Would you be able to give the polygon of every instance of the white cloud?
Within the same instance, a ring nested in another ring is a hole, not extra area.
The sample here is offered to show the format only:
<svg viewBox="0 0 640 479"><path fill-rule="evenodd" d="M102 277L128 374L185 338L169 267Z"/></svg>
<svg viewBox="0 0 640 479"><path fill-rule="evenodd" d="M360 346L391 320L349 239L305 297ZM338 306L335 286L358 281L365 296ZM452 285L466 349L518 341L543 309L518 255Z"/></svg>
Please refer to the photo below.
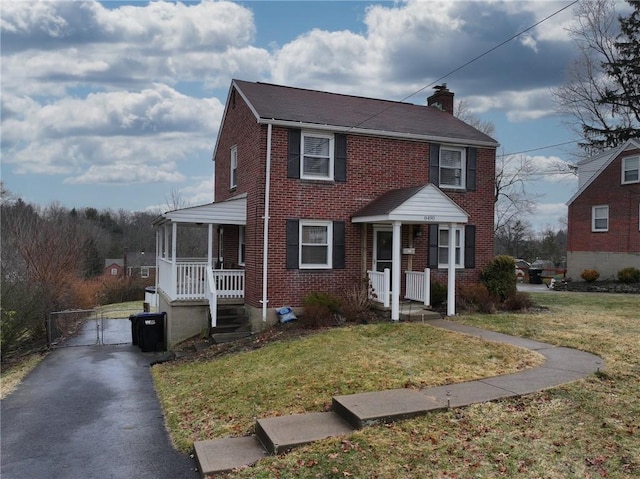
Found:
<svg viewBox="0 0 640 479"><path fill-rule="evenodd" d="M553 230L566 229L568 207L563 203L538 203L534 212L530 219L534 231L540 232L549 229Z"/></svg>
<svg viewBox="0 0 640 479"><path fill-rule="evenodd" d="M185 176L176 170L176 165L171 163L165 164L135 164L128 161L122 161L107 165L93 165L81 175L65 179L64 184L110 184L127 185L139 183L156 183L163 182L172 183L184 181Z"/></svg>

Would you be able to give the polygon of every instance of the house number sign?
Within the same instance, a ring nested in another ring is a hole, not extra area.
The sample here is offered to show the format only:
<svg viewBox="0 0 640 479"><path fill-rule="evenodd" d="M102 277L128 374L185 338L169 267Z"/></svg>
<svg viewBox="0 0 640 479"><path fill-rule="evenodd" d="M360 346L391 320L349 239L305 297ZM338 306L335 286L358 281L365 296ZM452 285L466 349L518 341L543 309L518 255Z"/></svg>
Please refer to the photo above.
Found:
<svg viewBox="0 0 640 479"><path fill-rule="evenodd" d="M424 220L427 221L435 221L436 217L435 215L426 215L428 216L424 216Z"/></svg>

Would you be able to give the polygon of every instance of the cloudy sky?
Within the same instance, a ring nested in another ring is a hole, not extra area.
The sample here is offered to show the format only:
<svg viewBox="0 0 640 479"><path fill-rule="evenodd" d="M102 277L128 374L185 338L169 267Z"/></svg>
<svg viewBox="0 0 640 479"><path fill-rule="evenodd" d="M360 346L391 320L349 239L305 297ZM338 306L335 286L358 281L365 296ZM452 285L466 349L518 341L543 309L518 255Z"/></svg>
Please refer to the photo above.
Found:
<svg viewBox="0 0 640 479"><path fill-rule="evenodd" d="M212 154L231 78L266 82L424 104L434 82L444 81L476 116L494 122L501 154L528 151L540 172L539 181L529 187L541 194L533 226L558 228L566 212L565 204L577 187L572 179L547 173L554 160L573 161L572 146L546 147L577 140L555 112L550 88L563 82L565 69L576 53L565 28L572 22L574 5L519 37L441 80L444 76L573 1L411 1L383 2L355 1L276 1L128 2L3 0L1 7L1 123L2 179L5 188L27 201L44 205L56 201L65 206L138 210L162 208L173 194L194 205L212 201Z"/></svg>

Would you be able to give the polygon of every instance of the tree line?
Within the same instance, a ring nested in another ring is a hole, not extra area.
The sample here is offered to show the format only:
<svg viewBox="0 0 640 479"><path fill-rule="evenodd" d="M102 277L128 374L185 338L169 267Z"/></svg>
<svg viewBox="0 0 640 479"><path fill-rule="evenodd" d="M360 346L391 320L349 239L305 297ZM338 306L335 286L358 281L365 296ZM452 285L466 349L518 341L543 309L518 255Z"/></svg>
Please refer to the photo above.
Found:
<svg viewBox="0 0 640 479"><path fill-rule="evenodd" d="M145 251L155 255L155 234L151 225L156 213L100 210L94 208L68 209L57 204L41 207L27 203L3 189L0 207L2 248L1 255L0 347L3 358L15 349L33 342L38 343L46 337L46 319L50 312L72 309L88 309L104 303L141 299L144 295L144 286L135 277L115 278L103 275L106 258L124 259L125 251Z"/></svg>

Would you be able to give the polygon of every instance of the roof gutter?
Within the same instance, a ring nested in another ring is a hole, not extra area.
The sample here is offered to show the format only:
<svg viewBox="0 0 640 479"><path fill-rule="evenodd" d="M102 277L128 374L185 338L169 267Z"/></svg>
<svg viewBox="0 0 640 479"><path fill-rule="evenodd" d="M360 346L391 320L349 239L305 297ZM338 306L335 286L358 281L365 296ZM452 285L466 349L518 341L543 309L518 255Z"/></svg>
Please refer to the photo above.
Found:
<svg viewBox="0 0 640 479"><path fill-rule="evenodd" d="M320 124L295 121L259 118L257 124L264 124L290 128L297 128L326 131L357 134L380 137L419 141L423 141L471 146L485 147L490 148L497 148L500 144L494 141L488 141L437 136L431 135L424 135L409 133L405 133L383 130L377 130L336 125Z"/></svg>

